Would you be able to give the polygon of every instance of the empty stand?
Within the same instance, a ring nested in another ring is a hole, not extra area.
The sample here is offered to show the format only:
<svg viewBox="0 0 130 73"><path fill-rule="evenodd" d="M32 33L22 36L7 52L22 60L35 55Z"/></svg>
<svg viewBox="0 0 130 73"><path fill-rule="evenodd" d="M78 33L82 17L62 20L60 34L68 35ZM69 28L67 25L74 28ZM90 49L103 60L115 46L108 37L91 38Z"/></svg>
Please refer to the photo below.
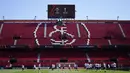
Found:
<svg viewBox="0 0 130 73"><path fill-rule="evenodd" d="M120 38L122 39L111 39L111 43L115 45L129 45L130 43L130 39Z"/></svg>
<svg viewBox="0 0 130 73"><path fill-rule="evenodd" d="M75 50L71 49L73 50L64 49L60 49L56 50L57 49L52 49L50 50L43 50L41 53L41 58L44 58L42 59L47 58L59 58L59 59L64 57L71 58L86 58L85 52L80 50ZM73 53L73 54L72 55L72 53ZM60 55L59 56L59 54L60 54Z"/></svg>
<svg viewBox="0 0 130 73"><path fill-rule="evenodd" d="M0 66L5 66L11 63L8 61L12 58L16 58L17 59L17 63L13 64L15 66L21 66L23 64L27 66L33 66L36 62L37 64L37 55L38 53L34 51L15 51L9 50L11 51L0 51L0 61L1 59L0 64L1 62ZM2 64L3 63L5 64Z"/></svg>
<svg viewBox="0 0 130 73"><path fill-rule="evenodd" d="M33 36L34 38L33 33L37 25L37 23L4 23L4 25L3 30L1 35L4 37L13 37L15 35L21 36L23 38L33 38Z"/></svg>
<svg viewBox="0 0 130 73"><path fill-rule="evenodd" d="M35 37L35 35L37 39L40 45L47 45L51 44L51 40L50 39L52 38L57 40L61 40L60 35L62 34L59 32L57 32L52 35L52 37L49 37L49 34L53 31L55 31L54 27L54 23L47 23L46 26L48 28L45 28L45 23L4 23L3 29L2 31L0 41L1 39L0 44L5 45L3 44L10 45L14 44L14 40L11 38L16 35L21 37L21 39L17 40L17 45L27 45L34 46L36 45L36 41ZM76 39L76 41L72 44L75 45L88 45L88 41L90 45L109 45L108 39L103 38L109 36L113 39L110 39L111 43L114 44L130 44L129 41L125 40L123 40L125 42L122 42L121 38L122 40L123 36L119 27L118 24L112 24L94 23L88 23L84 24L85 26L85 28L82 24L78 23L80 32L79 30L79 32L78 33L78 29L76 23L66 23L66 25L64 26L57 26L57 29L61 29L62 27L66 27L67 33L74 35L74 39ZM123 24L121 25L127 37L129 37L129 31L128 29L129 25L127 24ZM72 39L72 38L68 36L67 39L73 40ZM79 33L81 37L79 39L78 34ZM34 32L36 32L36 33L34 36ZM44 32L45 30L46 32L46 33ZM87 36L90 35L90 37ZM89 38L89 42L88 40Z"/></svg>
<svg viewBox="0 0 130 73"><path fill-rule="evenodd" d="M65 27L66 32L72 35L74 35L74 38L72 38L69 36L62 37L61 32L57 32L52 35L52 37L49 36L52 31L55 31L54 26L56 25L53 23L29 23L24 23L19 22L21 23L4 23L3 26L0 22L0 28L1 32L0 37L0 45L14 45L14 41L13 37L15 36L19 36L20 38L21 39L17 39L17 41L16 45L27 45L31 47L31 48L35 48L38 44L36 43L38 43L42 46L48 45L52 45L52 43L51 39L54 39L58 41L64 40L68 40L68 42L67 43L73 40L74 39L76 39L76 41L71 45L95 45L97 46L110 45L110 43L113 45L130 45L130 31L129 29L130 25L128 24L121 24L123 30L126 36L126 38L124 38L122 33L118 25L119 24L109 23L66 23L66 25L64 26L57 26L57 30L58 28L59 30L64 27ZM95 51L88 51L88 48L87 51L88 56L87 58L85 50L73 48L69 49L65 48L63 50L62 46L60 49L56 48L51 49L37 48L37 49L42 51L39 54L38 51L31 51L35 49L30 49L30 51L17 51L15 50L11 51L5 50L7 51L0 51L0 66L5 66L9 64L10 55L11 56L17 58L17 63L14 64L14 66L20 66L23 64L27 66L32 66L35 64L37 64L37 60L39 59L41 64L48 66L53 63L54 64L55 64L61 60L59 59L64 58L68 59L68 62L74 62L78 64L80 65L78 66L83 66L84 63L87 62L88 58L90 59L92 63L94 63L98 61L100 62L105 61L110 62L110 58L116 57L118 60L119 64L128 65L130 65L127 63L130 63L130 58L127 53L126 51L122 51L118 50L119 51L114 51L112 48L111 51L104 50L106 51L99 49ZM38 59L38 54L40 55ZM111 38L106 38L106 37L110 37ZM1 27L2 25L2 29L1 31ZM78 30L79 28L79 32Z"/></svg>
<svg viewBox="0 0 130 73"><path fill-rule="evenodd" d="M66 24L67 30L67 32L75 36L74 37L74 38L78 38L78 34L76 24L72 23L73 24L70 23L68 24Z"/></svg>
<svg viewBox="0 0 130 73"><path fill-rule="evenodd" d="M41 60L49 60L54 62L48 62L52 64L52 63L56 64L54 63L60 62L60 59L64 58L68 60L70 62L72 62L72 59L75 63L76 62L79 60L83 60L83 61L87 60L85 53L83 50L79 50L75 49L76 50L70 49L72 50L68 49L55 49L47 50L48 49L44 50L41 52ZM43 61L43 63L44 63L44 62ZM45 63L46 63L46 62L45 61Z"/></svg>
<svg viewBox="0 0 130 73"><path fill-rule="evenodd" d="M33 39L21 39L17 40L17 45L27 45L31 47L33 47L37 45L35 42L35 39L31 38Z"/></svg>
<svg viewBox="0 0 130 73"><path fill-rule="evenodd" d="M14 40L11 38L5 38L1 36L0 39L0 45L14 45Z"/></svg>
<svg viewBox="0 0 130 73"><path fill-rule="evenodd" d="M109 45L108 40L103 38L101 39L90 39L90 45L99 45L97 46L105 45Z"/></svg>
<svg viewBox="0 0 130 73"><path fill-rule="evenodd" d="M130 38L130 33L129 35L130 32L130 28L129 30L130 24L121 24L122 27L127 38Z"/></svg>
<svg viewBox="0 0 130 73"><path fill-rule="evenodd" d="M98 24L86 24L86 25L90 32L91 36L91 38L102 38L106 36L112 36L113 38L117 38L121 36L122 36L121 32L117 24L104 24L106 23L102 24L96 23ZM85 31L83 30L82 31L85 33ZM83 29L83 27L81 28ZM85 34L85 36L86 36L86 35Z"/></svg>

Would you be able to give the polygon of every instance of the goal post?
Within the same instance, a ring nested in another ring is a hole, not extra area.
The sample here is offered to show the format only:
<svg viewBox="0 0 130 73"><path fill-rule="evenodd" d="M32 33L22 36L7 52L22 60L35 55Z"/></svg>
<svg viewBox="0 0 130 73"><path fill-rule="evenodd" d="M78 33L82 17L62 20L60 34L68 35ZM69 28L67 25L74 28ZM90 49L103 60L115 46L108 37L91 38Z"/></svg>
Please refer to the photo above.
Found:
<svg viewBox="0 0 130 73"><path fill-rule="evenodd" d="M60 63L61 67L69 67L69 65L72 67L74 67L75 62L70 62L62 63L64 62L62 62L56 63L57 67Z"/></svg>

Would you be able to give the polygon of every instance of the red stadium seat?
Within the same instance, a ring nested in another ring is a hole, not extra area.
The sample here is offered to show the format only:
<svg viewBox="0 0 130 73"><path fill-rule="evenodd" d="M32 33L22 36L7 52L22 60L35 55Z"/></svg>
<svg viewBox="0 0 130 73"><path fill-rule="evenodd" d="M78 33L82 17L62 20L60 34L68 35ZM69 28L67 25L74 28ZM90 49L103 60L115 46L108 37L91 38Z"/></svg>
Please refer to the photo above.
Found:
<svg viewBox="0 0 130 73"><path fill-rule="evenodd" d="M102 49L97 48L95 49L99 51L90 50L92 51L86 51L90 49L82 49L70 48L72 49L64 48L57 48L49 49L41 48L39 49L43 51L40 51L38 54L39 48L36 48L37 45L45 46L46 45L52 45L52 41L49 39L54 39L60 42L63 35L61 35L61 32L57 32L52 35L52 37L49 37L49 34L53 31L55 31L54 26L56 25L53 23L27 23L22 22L18 21L21 23L4 23L4 25L0 35L0 46L3 45L26 45L30 47L31 49L28 51L8 51L7 49L3 51L4 50L0 49L0 66L5 66L9 64L8 60L10 59L9 56L13 56L13 57L17 58L18 62L13 65L16 66L20 66L23 64L27 66L32 66L35 64L37 64L37 60L39 59L42 61L41 64L47 66L48 66L51 64L55 64L60 61L61 58L67 58L69 62L75 62L79 64L81 66L89 59L94 62L91 63L106 61L109 63L110 62L110 58L114 57L118 58L119 64L128 65L130 66L130 64L128 64L130 59L126 51L112 51L114 50L109 51L105 51ZM69 35L65 36L65 41L67 38L68 42L67 43L73 40L73 39L77 39L76 40L75 42L71 44L71 46L86 45L94 45L99 46L108 45L106 46L113 45L130 45L130 31L129 29L130 25L128 24L121 24L121 26L126 36L126 38L125 39L120 28L118 25L119 24L111 23L84 23L84 25L80 23L65 23L67 24L64 26L58 26L56 27L60 30L62 27L66 27L65 30L67 30L66 32L72 35L74 35L74 37L72 39ZM82 37L78 37L78 35L77 24L79 25L80 35ZM16 43L14 37L15 36L21 37L19 39L18 38ZM45 24L46 24L46 37L45 34ZM111 38L106 38L106 37L110 37ZM1 22L0 25L1 27Z"/></svg>

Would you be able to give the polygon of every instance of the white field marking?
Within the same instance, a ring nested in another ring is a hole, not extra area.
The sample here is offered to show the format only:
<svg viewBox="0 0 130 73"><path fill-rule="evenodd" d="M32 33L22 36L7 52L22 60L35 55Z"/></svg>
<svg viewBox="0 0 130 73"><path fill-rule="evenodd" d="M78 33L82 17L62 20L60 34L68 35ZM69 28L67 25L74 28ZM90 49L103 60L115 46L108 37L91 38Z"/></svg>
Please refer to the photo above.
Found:
<svg viewBox="0 0 130 73"><path fill-rule="evenodd" d="M47 24L44 24L44 38L48 37L47 36Z"/></svg>
<svg viewBox="0 0 130 73"><path fill-rule="evenodd" d="M34 35L35 41L37 45L40 45L37 37L37 31L42 23L43 22L39 23L36 27L36 28L33 33Z"/></svg>
<svg viewBox="0 0 130 73"><path fill-rule="evenodd" d="M77 22L76 27L77 25L78 37L80 38L81 37L79 25Z"/></svg>
<svg viewBox="0 0 130 73"><path fill-rule="evenodd" d="M119 27L122 33L123 37L127 37L126 36L120 24L118 24Z"/></svg>
<svg viewBox="0 0 130 73"><path fill-rule="evenodd" d="M84 23L81 23L81 26L82 24L88 34L87 45L91 44L90 43L90 34L91 36L90 32Z"/></svg>
<svg viewBox="0 0 130 73"><path fill-rule="evenodd" d="M4 23L2 23L0 29L0 35L2 32L2 28L3 30Z"/></svg>

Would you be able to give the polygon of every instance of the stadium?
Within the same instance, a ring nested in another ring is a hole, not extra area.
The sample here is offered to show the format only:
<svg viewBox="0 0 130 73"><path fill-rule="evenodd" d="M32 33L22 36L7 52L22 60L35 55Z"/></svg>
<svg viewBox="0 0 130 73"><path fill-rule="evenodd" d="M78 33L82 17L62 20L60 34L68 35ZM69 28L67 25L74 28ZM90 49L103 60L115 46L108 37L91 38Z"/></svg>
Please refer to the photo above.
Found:
<svg viewBox="0 0 130 73"><path fill-rule="evenodd" d="M90 19L84 20L76 20L75 17L76 12L75 5L73 4L48 4L48 10L47 8L48 15L48 19L44 20L35 20L37 19L29 20L8 20L3 18L0 22L0 73L129 73L130 71L130 28L129 30L130 24L130 20L118 20L119 17L117 17L117 20L88 20Z"/></svg>

